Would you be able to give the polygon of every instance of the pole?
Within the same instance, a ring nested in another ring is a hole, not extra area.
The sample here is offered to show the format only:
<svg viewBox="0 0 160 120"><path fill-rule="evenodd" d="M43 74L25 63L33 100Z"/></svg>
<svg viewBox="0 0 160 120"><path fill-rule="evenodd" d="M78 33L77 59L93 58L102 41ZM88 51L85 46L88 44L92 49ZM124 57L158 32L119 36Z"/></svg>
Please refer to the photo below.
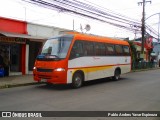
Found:
<svg viewBox="0 0 160 120"><path fill-rule="evenodd" d="M141 54L145 53L144 52L144 40L145 42L144 38L145 40L144 34L145 36L145 0L143 0L143 6L142 19L142 41Z"/></svg>
<svg viewBox="0 0 160 120"><path fill-rule="evenodd" d="M74 30L74 18L73 20L73 32Z"/></svg>
<svg viewBox="0 0 160 120"><path fill-rule="evenodd" d="M143 56L144 59L144 51L145 37L145 6L146 2L150 2L151 4L151 1L142 0L144 1L142 2L138 2L138 5L143 5L142 18L142 28L141 29L142 33L142 37L141 41L142 41L141 53Z"/></svg>
<svg viewBox="0 0 160 120"><path fill-rule="evenodd" d="M159 34L160 24L160 14L159 12L159 16L158 29L158 42L160 42L159 38L160 39L159 37L160 35L159 36L160 32Z"/></svg>
<svg viewBox="0 0 160 120"><path fill-rule="evenodd" d="M25 11L24 10L25 14L25 18L24 18L26 22L27 20L27 15L26 17L27 14L26 7L24 7Z"/></svg>

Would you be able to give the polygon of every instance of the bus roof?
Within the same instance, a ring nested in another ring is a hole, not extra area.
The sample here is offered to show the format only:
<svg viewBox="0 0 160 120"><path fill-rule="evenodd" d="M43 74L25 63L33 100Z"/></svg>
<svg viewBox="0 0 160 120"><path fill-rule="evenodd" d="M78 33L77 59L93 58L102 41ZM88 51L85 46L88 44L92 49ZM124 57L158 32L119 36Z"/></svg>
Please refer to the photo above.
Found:
<svg viewBox="0 0 160 120"><path fill-rule="evenodd" d="M94 35L87 34L75 32L70 32L67 34L72 34L74 37L74 39L82 40L93 41L98 42L102 42L116 44L129 45L129 43L127 41L123 40L114 39L114 38L105 37Z"/></svg>

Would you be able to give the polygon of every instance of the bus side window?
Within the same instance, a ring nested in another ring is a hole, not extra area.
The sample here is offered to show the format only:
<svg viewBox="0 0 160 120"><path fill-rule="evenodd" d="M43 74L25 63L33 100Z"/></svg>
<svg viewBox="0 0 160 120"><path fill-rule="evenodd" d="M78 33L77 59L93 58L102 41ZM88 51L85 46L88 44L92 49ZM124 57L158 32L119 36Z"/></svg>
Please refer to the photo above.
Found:
<svg viewBox="0 0 160 120"><path fill-rule="evenodd" d="M95 45L95 54L96 56L100 56L100 46L98 42L96 42Z"/></svg>
<svg viewBox="0 0 160 120"><path fill-rule="evenodd" d="M87 56L88 55L88 51L87 42L84 42L84 56Z"/></svg>
<svg viewBox="0 0 160 120"><path fill-rule="evenodd" d="M130 56L130 51L128 46L123 46L123 49L124 55L129 56Z"/></svg>
<svg viewBox="0 0 160 120"><path fill-rule="evenodd" d="M105 56L106 54L106 48L105 44L101 43L100 43L101 55L101 56Z"/></svg>
<svg viewBox="0 0 160 120"><path fill-rule="evenodd" d="M106 50L105 45L106 44L96 42L95 45L95 55L100 56L105 56L106 55L105 50Z"/></svg>
<svg viewBox="0 0 160 120"><path fill-rule="evenodd" d="M77 42L76 40L72 48L70 55L70 59L73 59L78 57L82 57L84 55L83 52L83 45L82 41L77 40Z"/></svg>
<svg viewBox="0 0 160 120"><path fill-rule="evenodd" d="M110 55L111 57L111 55L115 55L115 49L114 45L110 44L106 44L106 55Z"/></svg>
<svg viewBox="0 0 160 120"><path fill-rule="evenodd" d="M93 42L84 42L84 55L87 56L94 56L94 46Z"/></svg>
<svg viewBox="0 0 160 120"><path fill-rule="evenodd" d="M123 56L123 50L121 45L115 45L116 54L121 56L122 54Z"/></svg>

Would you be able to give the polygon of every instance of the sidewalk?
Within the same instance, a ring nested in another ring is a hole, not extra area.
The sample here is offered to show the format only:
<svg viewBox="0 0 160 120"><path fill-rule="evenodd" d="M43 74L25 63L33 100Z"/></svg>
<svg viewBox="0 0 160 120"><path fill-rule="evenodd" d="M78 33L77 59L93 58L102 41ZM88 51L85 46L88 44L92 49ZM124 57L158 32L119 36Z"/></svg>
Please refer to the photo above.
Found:
<svg viewBox="0 0 160 120"><path fill-rule="evenodd" d="M14 76L4 77L0 77L0 89L5 88L7 88L19 86L23 86L28 85L36 84L38 83L33 80L33 75L16 75Z"/></svg>

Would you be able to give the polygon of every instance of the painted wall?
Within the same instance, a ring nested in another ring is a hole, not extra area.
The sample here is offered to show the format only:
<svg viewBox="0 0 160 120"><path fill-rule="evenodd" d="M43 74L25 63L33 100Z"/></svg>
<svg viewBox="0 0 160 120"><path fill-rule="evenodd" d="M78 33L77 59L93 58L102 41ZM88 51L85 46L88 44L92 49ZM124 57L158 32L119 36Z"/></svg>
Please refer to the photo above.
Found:
<svg viewBox="0 0 160 120"><path fill-rule="evenodd" d="M65 29L58 28L54 27L47 26L34 24L30 23L27 24L27 29L28 35L40 37L47 38L49 38L53 36L58 35L60 31L64 31Z"/></svg>
<svg viewBox="0 0 160 120"><path fill-rule="evenodd" d="M6 18L0 17L0 31L7 32L16 33L23 34L27 34L26 28L27 24L26 22L22 21L15 20Z"/></svg>

